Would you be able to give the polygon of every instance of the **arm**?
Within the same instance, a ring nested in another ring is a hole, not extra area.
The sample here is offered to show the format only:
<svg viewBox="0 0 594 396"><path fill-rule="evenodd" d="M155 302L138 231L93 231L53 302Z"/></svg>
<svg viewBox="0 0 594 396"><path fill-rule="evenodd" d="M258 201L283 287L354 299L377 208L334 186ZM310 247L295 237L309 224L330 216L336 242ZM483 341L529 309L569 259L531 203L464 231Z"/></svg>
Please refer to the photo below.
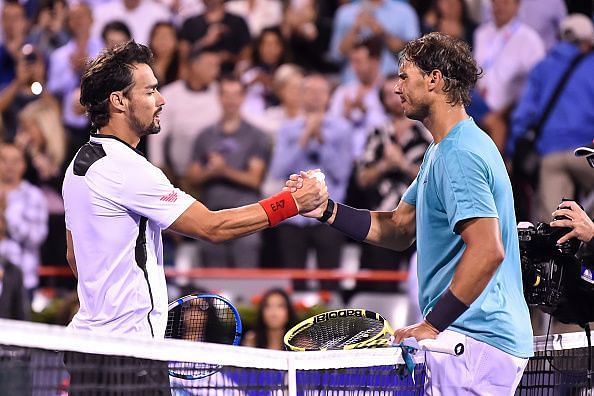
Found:
<svg viewBox="0 0 594 396"><path fill-rule="evenodd" d="M371 216L372 220L370 230L365 241L374 245L394 250L401 251L405 250L413 244L416 238L416 207L401 200L397 208L391 212L371 212Z"/></svg>
<svg viewBox="0 0 594 396"><path fill-rule="evenodd" d="M388 212L381 212L377 211L369 212L371 217L371 225L364 241L370 244L394 250L401 251L405 250L413 244L416 238L416 207L402 200L394 211ZM327 222L330 225L335 224L338 207L336 204L332 215ZM324 211L327 204L323 204ZM293 187L292 183L288 186Z"/></svg>
<svg viewBox="0 0 594 396"><path fill-rule="evenodd" d="M458 225L461 236L465 244L466 248L456 269L449 289L460 301L469 306L482 292L485 288L504 258L505 253L501 238L498 218L475 218L462 222Z"/></svg>
<svg viewBox="0 0 594 396"><path fill-rule="evenodd" d="M176 219L169 228L175 232L195 238L206 240L213 243L218 243L250 234L268 227L269 221L267 214L261 205L257 203L235 208L216 211L209 211L201 202L196 201ZM308 178L304 183L303 188L292 194L299 212L308 212L321 206L328 198L326 189L315 178ZM284 203L278 202L279 206L283 207Z"/></svg>
<svg viewBox="0 0 594 396"><path fill-rule="evenodd" d="M73 244L72 235L70 230L66 229L66 238L67 248L66 255L67 261L69 265L72 270L75 277L78 278L77 266L76 265L76 260L74 252L74 248Z"/></svg>
<svg viewBox="0 0 594 396"><path fill-rule="evenodd" d="M248 161L248 168L245 170L239 170L225 164L216 170L209 167L208 164L204 166L197 162L192 163L188 171L187 178L190 183L198 187L214 178L224 178L229 180L236 184L256 190L260 188L266 169L266 163L261 158L253 157Z"/></svg>
<svg viewBox="0 0 594 396"><path fill-rule="evenodd" d="M482 293L503 260L505 253L501 239L498 218L475 218L463 221L458 225L461 237L466 244L466 248L455 271L452 281L448 290L440 299L425 320L419 323L396 330L394 334L396 343L400 343L404 338L413 337L419 340L436 338L439 332L433 325L431 315L434 319L439 316L440 320L454 320ZM449 293L448 303L438 306L444 300L443 296ZM439 315L433 315L439 310Z"/></svg>
<svg viewBox="0 0 594 396"><path fill-rule="evenodd" d="M263 159L256 157L252 157L249 161L247 170L239 170L229 166L225 166L222 171L222 176L235 183L255 190L259 189L262 183L266 169L266 164Z"/></svg>

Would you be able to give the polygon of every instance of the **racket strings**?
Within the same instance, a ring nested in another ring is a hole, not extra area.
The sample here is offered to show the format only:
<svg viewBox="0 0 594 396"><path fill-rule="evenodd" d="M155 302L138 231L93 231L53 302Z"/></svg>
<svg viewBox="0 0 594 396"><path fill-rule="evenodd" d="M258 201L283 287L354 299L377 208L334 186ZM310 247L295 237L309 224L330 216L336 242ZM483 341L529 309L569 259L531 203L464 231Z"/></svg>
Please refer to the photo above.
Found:
<svg viewBox="0 0 594 396"><path fill-rule="evenodd" d="M384 326L383 322L370 318L346 319L340 318L320 322L308 327L297 333L291 338L290 343L297 347L308 349L340 349L346 345L356 344L365 341L378 334L383 330Z"/></svg>

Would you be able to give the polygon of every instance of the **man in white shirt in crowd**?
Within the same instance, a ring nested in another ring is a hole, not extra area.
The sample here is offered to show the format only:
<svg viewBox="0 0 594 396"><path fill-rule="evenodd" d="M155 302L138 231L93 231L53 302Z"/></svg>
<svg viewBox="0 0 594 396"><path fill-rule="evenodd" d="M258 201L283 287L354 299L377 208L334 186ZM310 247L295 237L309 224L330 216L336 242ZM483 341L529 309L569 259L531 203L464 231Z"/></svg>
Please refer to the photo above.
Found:
<svg viewBox="0 0 594 396"><path fill-rule="evenodd" d="M483 126L487 129L501 152L505 146L507 131L505 121L511 108L519 97L529 73L532 69L545 55L545 48L542 40L534 30L519 20L518 15L520 0L492 0L493 21L482 24L475 32L474 43L474 56L479 66L483 69L484 75L477 83L477 92L488 107L488 113L482 119Z"/></svg>
<svg viewBox="0 0 594 396"><path fill-rule="evenodd" d="M93 36L100 37L103 29L106 24L113 21L118 20L125 22L130 27L132 34L132 38L139 43L148 44L151 30L156 23L162 21L171 21L172 15L168 8L159 2L152 0L112 0L112 1L100 3L94 7L93 12L95 18L95 22L93 26Z"/></svg>

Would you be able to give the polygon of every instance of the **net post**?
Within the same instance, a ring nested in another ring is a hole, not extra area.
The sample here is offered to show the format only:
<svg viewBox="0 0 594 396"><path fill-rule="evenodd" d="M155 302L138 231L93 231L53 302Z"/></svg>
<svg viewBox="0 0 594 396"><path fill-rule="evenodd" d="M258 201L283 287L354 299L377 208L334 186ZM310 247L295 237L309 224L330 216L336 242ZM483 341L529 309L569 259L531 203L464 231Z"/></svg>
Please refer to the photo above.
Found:
<svg viewBox="0 0 594 396"><path fill-rule="evenodd" d="M296 371L296 367L295 363L294 358L291 353L287 358L287 365L288 369L287 373L288 379L288 396L297 396L297 390Z"/></svg>

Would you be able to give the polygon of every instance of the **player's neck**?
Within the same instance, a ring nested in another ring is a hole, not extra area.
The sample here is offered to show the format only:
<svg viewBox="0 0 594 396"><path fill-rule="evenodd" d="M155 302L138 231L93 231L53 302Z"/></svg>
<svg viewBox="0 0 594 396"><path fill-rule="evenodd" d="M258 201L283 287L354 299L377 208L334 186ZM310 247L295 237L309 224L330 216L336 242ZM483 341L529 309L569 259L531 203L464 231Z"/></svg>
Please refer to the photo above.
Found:
<svg viewBox="0 0 594 396"><path fill-rule="evenodd" d="M140 137L127 125L122 125L114 120L110 120L110 122L104 127L99 129L99 134L115 136L129 145L135 148L137 147L140 141Z"/></svg>
<svg viewBox="0 0 594 396"><path fill-rule="evenodd" d="M437 105L425 120L423 120L423 123L433 136L435 142L438 143L445 138L454 126L460 122L469 118L469 117L465 110L464 106L460 105L452 106L444 102L443 104Z"/></svg>

